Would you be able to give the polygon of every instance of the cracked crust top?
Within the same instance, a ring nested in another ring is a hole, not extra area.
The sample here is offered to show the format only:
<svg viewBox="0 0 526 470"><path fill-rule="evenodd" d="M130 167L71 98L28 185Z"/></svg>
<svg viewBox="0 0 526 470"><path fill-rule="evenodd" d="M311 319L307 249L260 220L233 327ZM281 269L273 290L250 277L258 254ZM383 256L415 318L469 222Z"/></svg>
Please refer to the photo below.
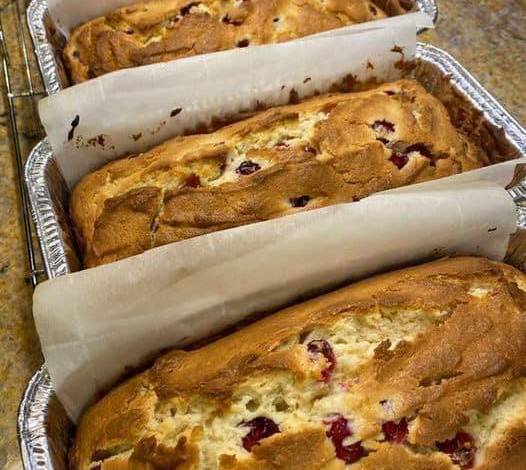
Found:
<svg viewBox="0 0 526 470"><path fill-rule="evenodd" d="M141 253L150 248L215 231L338 203L355 201L378 191L438 178L481 167L487 163L486 155L454 128L443 105L414 80L401 80L364 92L320 96L299 104L273 108L212 133L174 138L145 153L114 161L83 178L71 194L70 211L86 266L91 267Z"/></svg>
<svg viewBox="0 0 526 470"><path fill-rule="evenodd" d="M190 352L174 351L160 358L152 368L119 386L86 412L80 422L71 458L71 470L155 469L162 470L403 470L523 470L526 454L526 275L508 266L479 258L466 257L442 260L372 278L279 312L207 346Z"/></svg>
<svg viewBox="0 0 526 470"><path fill-rule="evenodd" d="M407 12L413 5L411 0L278 0L197 0L152 0L116 9L103 17L98 17L79 26L73 32L64 51L65 63L74 84L116 70L250 45L280 42L348 25L369 21Z"/></svg>

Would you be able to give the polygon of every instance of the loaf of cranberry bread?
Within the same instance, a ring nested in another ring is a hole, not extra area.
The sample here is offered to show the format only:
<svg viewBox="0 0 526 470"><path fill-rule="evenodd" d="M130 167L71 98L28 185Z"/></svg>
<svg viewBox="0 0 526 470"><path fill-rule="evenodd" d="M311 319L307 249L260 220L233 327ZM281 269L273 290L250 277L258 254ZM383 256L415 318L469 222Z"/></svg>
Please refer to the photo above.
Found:
<svg viewBox="0 0 526 470"><path fill-rule="evenodd" d="M212 133L175 138L145 153L114 161L83 178L72 193L70 211L86 267L94 266L137 254L154 247L219 230L339 203L355 201L378 191L447 176L480 167L486 162L486 156L453 126L443 105L416 81L400 80L366 92L320 96L300 104L273 108Z"/></svg>
<svg viewBox="0 0 526 470"><path fill-rule="evenodd" d="M119 8L104 16L96 18L81 25L74 30L64 51L65 62L74 84L116 70L171 60L190 56L257 44L281 42L348 25L384 18L390 14L403 14L414 5L411 0L339 0L177 0L151 0Z"/></svg>
<svg viewBox="0 0 526 470"><path fill-rule="evenodd" d="M81 418L71 457L71 470L157 469L162 470L409 470L525 470L526 461L526 276L512 267L485 259L468 257L443 260L375 277L284 310L195 351L174 351L158 359L152 368L124 383L93 406Z"/></svg>

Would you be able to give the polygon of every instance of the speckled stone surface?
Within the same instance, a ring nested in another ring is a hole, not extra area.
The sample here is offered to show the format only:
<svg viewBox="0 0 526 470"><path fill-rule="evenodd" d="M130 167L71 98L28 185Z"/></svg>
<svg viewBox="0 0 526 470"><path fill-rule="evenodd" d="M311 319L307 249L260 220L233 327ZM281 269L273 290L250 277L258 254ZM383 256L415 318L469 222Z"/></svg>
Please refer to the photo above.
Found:
<svg viewBox="0 0 526 470"><path fill-rule="evenodd" d="M422 34L418 40L430 43L445 50L462 63L506 108L522 125L526 125L526 107L523 100L526 95L526 0L437 0L439 8L439 18L435 29Z"/></svg>
<svg viewBox="0 0 526 470"><path fill-rule="evenodd" d="M0 300L0 469L18 468L19 464L18 447L16 435L16 415L21 394L32 373L41 361L37 335L35 331L31 314L31 288L26 279L28 270L22 236L18 191L16 185L16 172L7 135L5 103L1 103L0 112Z"/></svg>
<svg viewBox="0 0 526 470"><path fill-rule="evenodd" d="M7 132L7 113L5 102L0 102L0 343L0 470L21 468L16 435L16 417L21 395L29 378L42 360L31 316L31 289L26 279L28 270L22 236L22 228L14 162ZM438 0L440 11L437 29L421 35L420 40L431 43L449 52L460 61L489 89L522 124L526 124L526 108L523 103L526 91L526 0ZM31 122L31 107L21 110L25 153L34 139L31 129L35 124ZM15 68L19 65L14 57L13 62ZM0 0L0 6L10 2Z"/></svg>

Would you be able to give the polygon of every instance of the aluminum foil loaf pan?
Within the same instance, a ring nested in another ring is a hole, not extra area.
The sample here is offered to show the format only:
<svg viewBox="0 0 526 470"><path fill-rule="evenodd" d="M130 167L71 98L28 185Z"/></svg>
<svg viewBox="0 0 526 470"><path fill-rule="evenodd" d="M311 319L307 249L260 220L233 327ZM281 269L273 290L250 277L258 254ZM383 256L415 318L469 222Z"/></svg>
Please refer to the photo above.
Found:
<svg viewBox="0 0 526 470"><path fill-rule="evenodd" d="M416 66L409 73L445 104L455 124L479 143L495 163L526 156L526 132L480 84L453 58L436 48L423 44L418 44ZM55 161L48 140L43 140L33 150L26 164L25 178L47 275L51 279L81 268L67 212L69 191ZM44 365L39 369L30 382L22 400L19 413L19 434L23 463L26 470L65 470L67 460L67 451L74 427L54 394L49 376ZM519 226L526 230L526 171L516 176L513 187L509 191L517 203ZM523 237L511 242L508 261L523 268L526 251L526 244Z"/></svg>
<svg viewBox="0 0 526 470"><path fill-rule="evenodd" d="M486 152L493 164L526 156L526 132L482 86L453 58L435 47L418 43L416 67L408 64L406 73L420 81L427 89L445 104L456 127L472 137ZM25 177L47 276L51 278L79 270L81 265L68 215L69 190L62 176L55 160L48 140L44 138L32 151L26 164Z"/></svg>
<svg viewBox="0 0 526 470"><path fill-rule="evenodd" d="M59 29L54 23L49 13L46 0L32 0L27 9L26 13L29 30L32 38L34 49L46 92L50 95L70 86L70 83L66 69L64 66L62 52L66 44L66 39ZM421 11L427 13L435 23L438 16L438 8L435 0L412 0L415 5L415 10Z"/></svg>

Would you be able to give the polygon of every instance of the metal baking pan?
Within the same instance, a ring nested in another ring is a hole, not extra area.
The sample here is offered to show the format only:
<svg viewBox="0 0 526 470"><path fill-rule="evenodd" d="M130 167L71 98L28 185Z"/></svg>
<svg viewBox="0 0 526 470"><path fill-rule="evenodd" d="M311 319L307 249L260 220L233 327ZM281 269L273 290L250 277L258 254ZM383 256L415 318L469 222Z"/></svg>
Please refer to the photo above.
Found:
<svg viewBox="0 0 526 470"><path fill-rule="evenodd" d="M18 418L18 434L23 466L25 470L67 470L68 451L72 442L74 430L74 425L68 418L65 411L54 392L49 375L44 364L38 370L31 379L22 398ZM516 202L518 211L518 223L522 230L526 230L526 179L523 179L520 184L509 190ZM519 243L513 255L516 261L520 260L520 267L524 268L524 262L526 254L526 244Z"/></svg>
<svg viewBox="0 0 526 470"><path fill-rule="evenodd" d="M418 65L410 73L445 104L456 126L469 135L478 137L479 143L486 151L493 163L526 156L526 132L482 86L456 61L450 56L437 48L424 44L418 44L417 51ZM67 213L69 191L55 162L49 142L44 138L32 151L26 164L25 178L47 277L53 278L80 269L81 265Z"/></svg>
<svg viewBox="0 0 526 470"><path fill-rule="evenodd" d="M446 104L455 125L476 138L495 162L526 156L526 132L482 86L452 57L433 46L418 44L417 52L418 62L416 67L411 73ZM55 162L48 140L43 140L33 150L28 159L25 170L25 178L46 272L50 279L79 269L80 265L67 215L68 189ZM66 470L67 451L73 428L55 395L46 369L43 365L32 378L23 397L19 412L19 436L23 462L25 470ZM526 177L517 177L518 183L509 191L516 201L520 228L526 229ZM523 268L526 252L526 245L523 238L510 247L511 258L507 260Z"/></svg>
<svg viewBox="0 0 526 470"><path fill-rule="evenodd" d="M26 12L27 22L45 89L48 95L55 93L70 86L68 75L63 64L62 53L66 43L66 39L60 31L53 23L48 11L46 0L32 0L28 7ZM436 22L438 15L438 9L436 0L413 0L418 10L426 13ZM423 31L426 28L422 28L419 32Z"/></svg>

